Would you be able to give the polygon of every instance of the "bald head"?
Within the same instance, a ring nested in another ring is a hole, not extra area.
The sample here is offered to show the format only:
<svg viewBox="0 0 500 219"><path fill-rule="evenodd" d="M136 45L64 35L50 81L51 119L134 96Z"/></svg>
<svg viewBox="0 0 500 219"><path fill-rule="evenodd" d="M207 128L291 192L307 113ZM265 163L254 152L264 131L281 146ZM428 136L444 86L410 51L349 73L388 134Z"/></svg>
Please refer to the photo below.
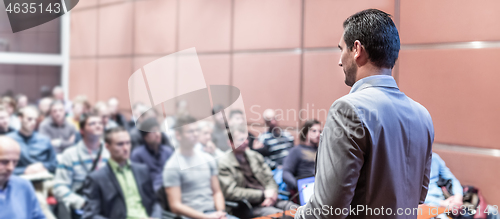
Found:
<svg viewBox="0 0 500 219"><path fill-rule="evenodd" d="M9 137L4 136L0 136L0 188L3 188L5 184L14 170L16 166L19 159L21 149L19 145L16 141Z"/></svg>
<svg viewBox="0 0 500 219"><path fill-rule="evenodd" d="M276 115L274 110L272 109L266 109L263 114L263 117L267 126L268 126L270 130L273 130L277 125L278 127L278 123L276 119Z"/></svg>

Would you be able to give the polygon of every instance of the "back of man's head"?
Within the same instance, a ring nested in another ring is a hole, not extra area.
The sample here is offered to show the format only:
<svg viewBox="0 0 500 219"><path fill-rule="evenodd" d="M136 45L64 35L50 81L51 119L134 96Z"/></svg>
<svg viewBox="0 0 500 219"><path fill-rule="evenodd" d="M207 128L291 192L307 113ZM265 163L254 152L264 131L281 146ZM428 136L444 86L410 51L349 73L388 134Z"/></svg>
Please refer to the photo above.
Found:
<svg viewBox="0 0 500 219"><path fill-rule="evenodd" d="M344 30L344 40L349 50L352 50L355 41L359 40L364 47L368 55L369 60L374 63L375 66L382 68L393 68L397 59L400 48L400 41L398 31L391 17L391 15L376 9L367 9L353 15L346 19L343 24Z"/></svg>

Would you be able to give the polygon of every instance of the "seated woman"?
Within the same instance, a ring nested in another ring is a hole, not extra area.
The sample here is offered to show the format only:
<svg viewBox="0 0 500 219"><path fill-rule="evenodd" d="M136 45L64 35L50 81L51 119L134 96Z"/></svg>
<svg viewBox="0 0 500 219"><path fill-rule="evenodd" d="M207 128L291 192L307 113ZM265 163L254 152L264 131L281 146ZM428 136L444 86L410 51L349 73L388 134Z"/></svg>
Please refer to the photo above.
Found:
<svg viewBox="0 0 500 219"><path fill-rule="evenodd" d="M283 181L287 184L288 190L293 191L297 191L297 179L313 176L315 169L315 162L316 154L320 138L321 129L319 120L307 120L300 131L300 136L301 144L294 147L289 151L289 155L285 158L283 166Z"/></svg>

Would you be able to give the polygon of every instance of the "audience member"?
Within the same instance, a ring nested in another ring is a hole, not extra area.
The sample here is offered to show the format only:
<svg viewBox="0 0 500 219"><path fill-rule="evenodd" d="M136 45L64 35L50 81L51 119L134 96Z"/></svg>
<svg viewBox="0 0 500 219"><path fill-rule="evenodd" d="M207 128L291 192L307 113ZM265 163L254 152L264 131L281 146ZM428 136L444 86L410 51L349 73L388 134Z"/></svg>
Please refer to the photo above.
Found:
<svg viewBox="0 0 500 219"><path fill-rule="evenodd" d="M198 124L198 129L199 127L200 134L198 138L198 142L195 146L195 149L200 150L213 156L214 158L222 156L225 153L215 146L216 145L212 142L211 138L213 127L213 123L212 123L205 121L199 121Z"/></svg>
<svg viewBox="0 0 500 219"><path fill-rule="evenodd" d="M231 128L232 132L230 139L230 143L236 145L241 145L230 153L218 160L219 178L222 190L225 198L230 201L239 201L246 200L253 205L252 209L253 217L263 216L281 212L287 205L291 205L291 202L278 200L278 186L275 181L271 170L268 165L264 162L264 158L258 153L252 150L248 150L248 140L246 137L246 129L240 125Z"/></svg>
<svg viewBox="0 0 500 219"><path fill-rule="evenodd" d="M68 123L72 124L75 127L76 131L80 131L80 127L79 124L81 117L84 113L85 108L85 104L86 103L82 102L73 101L72 111L72 115L68 117L67 118Z"/></svg>
<svg viewBox="0 0 500 219"><path fill-rule="evenodd" d="M294 137L288 132L283 130L278 126L278 122L276 118L275 111L271 109L268 109L264 111L263 115L265 123L268 128L267 132L263 133L259 136L259 141L263 144L261 148L256 147L252 148L257 151L263 155L266 159L266 161L272 169L278 168L282 165L284 158L288 155L289 151L288 150L293 147L294 143Z"/></svg>
<svg viewBox="0 0 500 219"><path fill-rule="evenodd" d="M118 124L114 121L110 119L110 112L108 106L103 102L97 102L94 107L94 111L99 115L102 117L104 128L104 130L107 130L118 126Z"/></svg>
<svg viewBox="0 0 500 219"><path fill-rule="evenodd" d="M2 98L2 103L6 109L9 114L10 119L9 120L9 126L16 130L19 130L21 124L17 114L16 113L16 104L15 100L12 97L6 96Z"/></svg>
<svg viewBox="0 0 500 219"><path fill-rule="evenodd" d="M432 206L439 206L444 207L450 209L450 213L454 208L462 212L460 209L463 207L463 188L460 183L458 179L454 176L439 155L433 152L432 154L432 158L430 176L428 190L424 203L424 204ZM447 180L451 180L451 196L446 198L444 194L442 189L438 186L438 182L440 178ZM487 217L487 219L499 219L498 209L497 209L489 205L487 211L491 213ZM482 210L484 213L485 209Z"/></svg>
<svg viewBox="0 0 500 219"><path fill-rule="evenodd" d="M228 144L227 135L228 137L227 130L227 126L225 121L224 120L223 110L223 106L219 105L217 105L213 107L212 113L214 116L214 124L215 122L214 128L212 134L212 140L219 149L223 151L227 151L231 149L230 145Z"/></svg>
<svg viewBox="0 0 500 219"><path fill-rule="evenodd" d="M8 135L18 142L21 147L21 155L18 164L14 171L14 174L19 175L28 175L46 172L54 173L57 165L56 154L50 142L49 138L36 132L35 130L36 120L38 116L38 112L36 108L28 106L20 110L21 127L19 131L13 132Z"/></svg>
<svg viewBox="0 0 500 219"><path fill-rule="evenodd" d="M63 108L65 112L65 115L70 114L71 114L71 111L72 105L71 101L65 99L64 90L61 86L55 86L52 90L52 95L53 99L57 101L57 100L62 102L64 107Z"/></svg>
<svg viewBox="0 0 500 219"><path fill-rule="evenodd" d="M4 136L0 136L0 214L0 218L11 219L15 219L19 218L26 219L44 219L46 218L43 213L34 191L33 187L30 182L12 174L19 160L21 149L18 143L9 137Z"/></svg>
<svg viewBox="0 0 500 219"><path fill-rule="evenodd" d="M83 218L111 218L115 219L136 218L147 218L151 216L160 218L161 212L152 212L155 208L155 193L153 189L147 166L141 164L130 162L129 158L131 146L130 137L127 131L122 127L117 127L109 129L105 133L105 145L111 156L107 166L90 173L85 182L84 194L87 200L84 209Z"/></svg>
<svg viewBox="0 0 500 219"><path fill-rule="evenodd" d="M176 214L191 218L227 218L233 217L225 214L225 202L217 176L218 173L215 161L211 156L203 152L194 149L198 139L198 127L194 118L190 117L178 118L176 125L176 137L180 147L175 151L173 159L168 160L163 173L163 178L165 190L171 211Z"/></svg>
<svg viewBox="0 0 500 219"><path fill-rule="evenodd" d="M0 104L0 135L5 135L15 131L11 126L10 128L10 116L7 110L4 106Z"/></svg>
<svg viewBox="0 0 500 219"><path fill-rule="evenodd" d="M228 122L230 126L245 125L247 125L245 121L246 121L244 113L240 110L239 109L235 109L230 111L229 120ZM258 141L254 141L256 138L256 136L249 132L248 133L248 138L249 142L248 144L249 148L253 149L254 147L254 142L256 145L256 147L260 148L262 147L262 143Z"/></svg>
<svg viewBox="0 0 500 219"><path fill-rule="evenodd" d="M110 98L107 103L110 115L110 120L114 121L116 124L123 127L127 130L129 129L128 126L129 125L124 115L119 112L119 103L118 99L113 97L114 98Z"/></svg>
<svg viewBox="0 0 500 219"><path fill-rule="evenodd" d="M142 122L150 118L155 118L156 120L157 116L155 109L151 109L146 111L142 114L143 115L138 117L137 121L134 125L134 126L129 129L129 132L131 136L132 146L132 151L136 149L135 148L145 144L145 141L142 134L141 135L140 129ZM161 132L161 144L164 145L171 146L171 144L165 133Z"/></svg>
<svg viewBox="0 0 500 219"><path fill-rule="evenodd" d="M61 153L68 147L75 144L75 140L77 132L74 126L67 121L65 115L65 111L63 102L56 100L51 104L49 112L50 112L50 117L46 118L40 125L39 130L40 134L47 136L51 139L51 143L57 153Z"/></svg>
<svg viewBox="0 0 500 219"><path fill-rule="evenodd" d="M27 106L28 106L29 100L28 102L28 97L26 95L22 94L18 94L17 96L16 94L16 109L18 110L23 108Z"/></svg>
<svg viewBox="0 0 500 219"><path fill-rule="evenodd" d="M53 99L49 97L45 97L41 99L40 99L38 103L39 115L39 116L37 119L37 123L36 130L38 130L40 125L45 119L45 118L49 117L50 105L52 104L53 100Z"/></svg>
<svg viewBox="0 0 500 219"><path fill-rule="evenodd" d="M320 122L316 120L307 120L300 131L300 136L301 144L290 149L289 154L284 160L283 169L283 180L287 185L289 190L297 190L297 179L307 177L314 176L315 172L315 161L317 149L319 143L321 130Z"/></svg>
<svg viewBox="0 0 500 219"><path fill-rule="evenodd" d="M141 135L144 140L145 144L134 149L131 156L131 160L136 163L141 163L146 165L149 169L149 173L153 182L154 191L157 191L162 185L162 172L166 162L169 159L173 152L173 148L167 145L161 144L161 137L160 126L156 119L157 118L150 118L141 123Z"/></svg>
<svg viewBox="0 0 500 219"><path fill-rule="evenodd" d="M96 114L83 114L79 126L82 127L80 131L82 138L77 144L66 149L60 157L60 162L57 168L54 180L54 185L53 192L58 201L64 203L65 207L72 209L71 212L75 214L77 210L81 210L85 203L82 190L83 182L88 175L95 170L105 166L110 156L108 151L104 146L101 139L103 132L102 118Z"/></svg>

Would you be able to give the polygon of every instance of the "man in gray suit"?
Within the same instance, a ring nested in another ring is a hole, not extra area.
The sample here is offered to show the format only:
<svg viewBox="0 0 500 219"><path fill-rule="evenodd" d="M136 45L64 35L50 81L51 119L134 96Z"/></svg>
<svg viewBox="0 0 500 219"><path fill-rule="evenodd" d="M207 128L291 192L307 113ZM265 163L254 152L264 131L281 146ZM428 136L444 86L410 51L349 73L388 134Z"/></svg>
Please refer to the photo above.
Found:
<svg viewBox="0 0 500 219"><path fill-rule="evenodd" d="M151 216L158 218L161 214L157 207L152 181L150 177L148 167L142 164L136 163L131 163L129 159L131 144L130 137L127 131L121 127L116 127L105 131L105 145L111 156L111 158L106 166L91 173L86 179L83 192L87 201L84 207L83 219L102 219L106 218L113 219L138 218L148 218Z"/></svg>
<svg viewBox="0 0 500 219"><path fill-rule="evenodd" d="M399 89L391 73L398 56L400 45L398 32L389 14L375 9L369 9L357 13L348 18L343 24L344 32L339 44L341 54L339 63L345 74L345 83L352 88L349 94L340 98L333 103L329 111L318 149L314 189L314 193L306 205L294 213L296 218L417 218L418 207L425 199L428 187L434 132L432 121L429 113L423 106L406 96Z"/></svg>

